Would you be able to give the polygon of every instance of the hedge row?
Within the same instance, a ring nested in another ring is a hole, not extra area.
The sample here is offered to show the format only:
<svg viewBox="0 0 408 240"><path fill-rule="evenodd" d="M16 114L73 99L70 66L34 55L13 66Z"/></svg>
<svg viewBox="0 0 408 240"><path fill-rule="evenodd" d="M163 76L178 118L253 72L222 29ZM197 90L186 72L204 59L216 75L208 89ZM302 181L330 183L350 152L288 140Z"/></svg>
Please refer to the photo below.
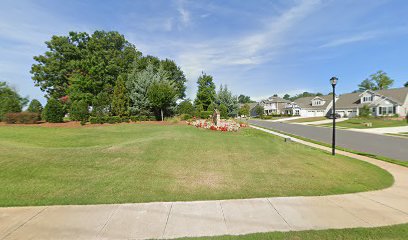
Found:
<svg viewBox="0 0 408 240"><path fill-rule="evenodd" d="M5 122L9 124L17 124L15 123L24 124L32 124L36 123L40 120L40 116L38 113L24 112L20 112L18 113L9 113L5 114L4 119Z"/></svg>
<svg viewBox="0 0 408 240"><path fill-rule="evenodd" d="M126 117L112 116L92 117L93 116L89 117L89 122L92 124L102 124L107 123L112 124L124 122L128 122L133 121L131 122L144 121L154 121L157 119L153 116L136 116Z"/></svg>

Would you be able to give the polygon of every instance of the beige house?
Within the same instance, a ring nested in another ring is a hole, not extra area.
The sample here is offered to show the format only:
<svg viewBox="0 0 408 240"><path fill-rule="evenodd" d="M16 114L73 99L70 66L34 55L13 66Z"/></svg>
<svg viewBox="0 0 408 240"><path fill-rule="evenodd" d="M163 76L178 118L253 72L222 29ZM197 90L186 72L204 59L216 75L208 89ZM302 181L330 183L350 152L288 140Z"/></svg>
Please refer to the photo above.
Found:
<svg viewBox="0 0 408 240"><path fill-rule="evenodd" d="M408 87L400 88L381 90L376 91L368 90L361 93L356 93L342 94L336 102L336 113L340 114L343 117L352 117L359 116L360 109L365 105L369 107L372 116L391 116L396 115L403 116L407 116L408 112Z"/></svg>
<svg viewBox="0 0 408 240"><path fill-rule="evenodd" d="M267 115L279 114L283 114L285 113L284 109L290 102L290 101L276 96L272 96L265 100L262 100L259 104L264 107L264 114Z"/></svg>

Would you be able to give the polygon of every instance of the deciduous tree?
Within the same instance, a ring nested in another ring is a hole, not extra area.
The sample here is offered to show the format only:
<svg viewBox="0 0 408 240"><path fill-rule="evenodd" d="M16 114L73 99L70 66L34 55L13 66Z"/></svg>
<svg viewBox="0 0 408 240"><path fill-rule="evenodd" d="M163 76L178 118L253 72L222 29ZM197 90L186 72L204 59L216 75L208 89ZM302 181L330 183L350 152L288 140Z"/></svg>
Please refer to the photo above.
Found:
<svg viewBox="0 0 408 240"><path fill-rule="evenodd" d="M387 89L391 87L393 85L394 81L394 80L389 77L386 73L381 70L379 70L368 78L364 80L358 85L359 87L359 91L372 90L376 91L377 90Z"/></svg>

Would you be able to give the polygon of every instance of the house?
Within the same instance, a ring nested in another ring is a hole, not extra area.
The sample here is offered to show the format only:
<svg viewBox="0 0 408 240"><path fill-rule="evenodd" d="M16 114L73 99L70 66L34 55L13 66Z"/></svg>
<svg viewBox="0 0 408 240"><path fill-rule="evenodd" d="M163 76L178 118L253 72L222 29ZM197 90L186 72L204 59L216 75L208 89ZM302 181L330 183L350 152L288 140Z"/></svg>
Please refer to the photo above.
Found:
<svg viewBox="0 0 408 240"><path fill-rule="evenodd" d="M257 115L255 111L255 107L259 105L260 104L256 102L254 103L245 103L249 105L250 109L250 116L240 116L243 117L257 117ZM239 108L240 108L246 104L239 104Z"/></svg>
<svg viewBox="0 0 408 240"><path fill-rule="evenodd" d="M352 117L359 116L360 110L366 104L369 108L372 116L391 116L396 115L403 116L407 116L408 112L408 87L400 88L380 90L376 91L371 90L367 90L361 93L356 93L342 94L336 102L336 113L340 114L343 117Z"/></svg>
<svg viewBox="0 0 408 240"><path fill-rule="evenodd" d="M323 95L321 96L305 97L299 98L292 102L288 103L284 109L285 114L296 116L307 117L317 117L328 116L331 112L332 105L332 101L333 95Z"/></svg>
<svg viewBox="0 0 408 240"><path fill-rule="evenodd" d="M264 111L265 115L271 115L280 114L284 114L284 109L290 101L276 96L272 96L265 100L262 100L259 104L264 107Z"/></svg>

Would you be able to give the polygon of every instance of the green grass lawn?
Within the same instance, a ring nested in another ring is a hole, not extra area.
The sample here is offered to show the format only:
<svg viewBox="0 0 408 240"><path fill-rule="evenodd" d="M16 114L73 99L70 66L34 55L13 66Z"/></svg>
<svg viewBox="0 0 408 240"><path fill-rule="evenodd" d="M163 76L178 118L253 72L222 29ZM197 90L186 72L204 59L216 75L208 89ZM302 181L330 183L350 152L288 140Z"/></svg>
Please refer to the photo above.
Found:
<svg viewBox="0 0 408 240"><path fill-rule="evenodd" d="M371 164L341 156L333 157L328 153L295 143L285 143L283 139L257 130L246 128L234 133L216 132L183 125L123 124L110 126L73 128L57 128L18 126L0 126L0 206L118 203L163 201L218 199L306 195L323 195L365 191L384 188L392 185L393 179L389 173Z"/></svg>
<svg viewBox="0 0 408 240"><path fill-rule="evenodd" d="M285 121L288 122L300 123L307 122L312 122L317 121L326 120L329 118L323 117L309 117L305 118L301 118L292 120Z"/></svg>
<svg viewBox="0 0 408 240"><path fill-rule="evenodd" d="M406 120L395 120L391 119L375 118L351 118L351 119L344 121L336 123L336 126L348 128L362 128L360 129L369 128L376 128L391 127L408 126L408 124ZM372 123L372 127L368 127L363 124L366 123ZM331 126L331 124L325 124L323 125L330 126Z"/></svg>
<svg viewBox="0 0 408 240"><path fill-rule="evenodd" d="M204 237L202 238L181 238L184 239L200 239L223 240L237 239L242 240L251 239L262 239L285 240L404 240L408 239L408 224L402 224L398 225L384 227L370 228L359 228L349 229L329 230L305 231L278 232L264 233L260 233L237 236Z"/></svg>

